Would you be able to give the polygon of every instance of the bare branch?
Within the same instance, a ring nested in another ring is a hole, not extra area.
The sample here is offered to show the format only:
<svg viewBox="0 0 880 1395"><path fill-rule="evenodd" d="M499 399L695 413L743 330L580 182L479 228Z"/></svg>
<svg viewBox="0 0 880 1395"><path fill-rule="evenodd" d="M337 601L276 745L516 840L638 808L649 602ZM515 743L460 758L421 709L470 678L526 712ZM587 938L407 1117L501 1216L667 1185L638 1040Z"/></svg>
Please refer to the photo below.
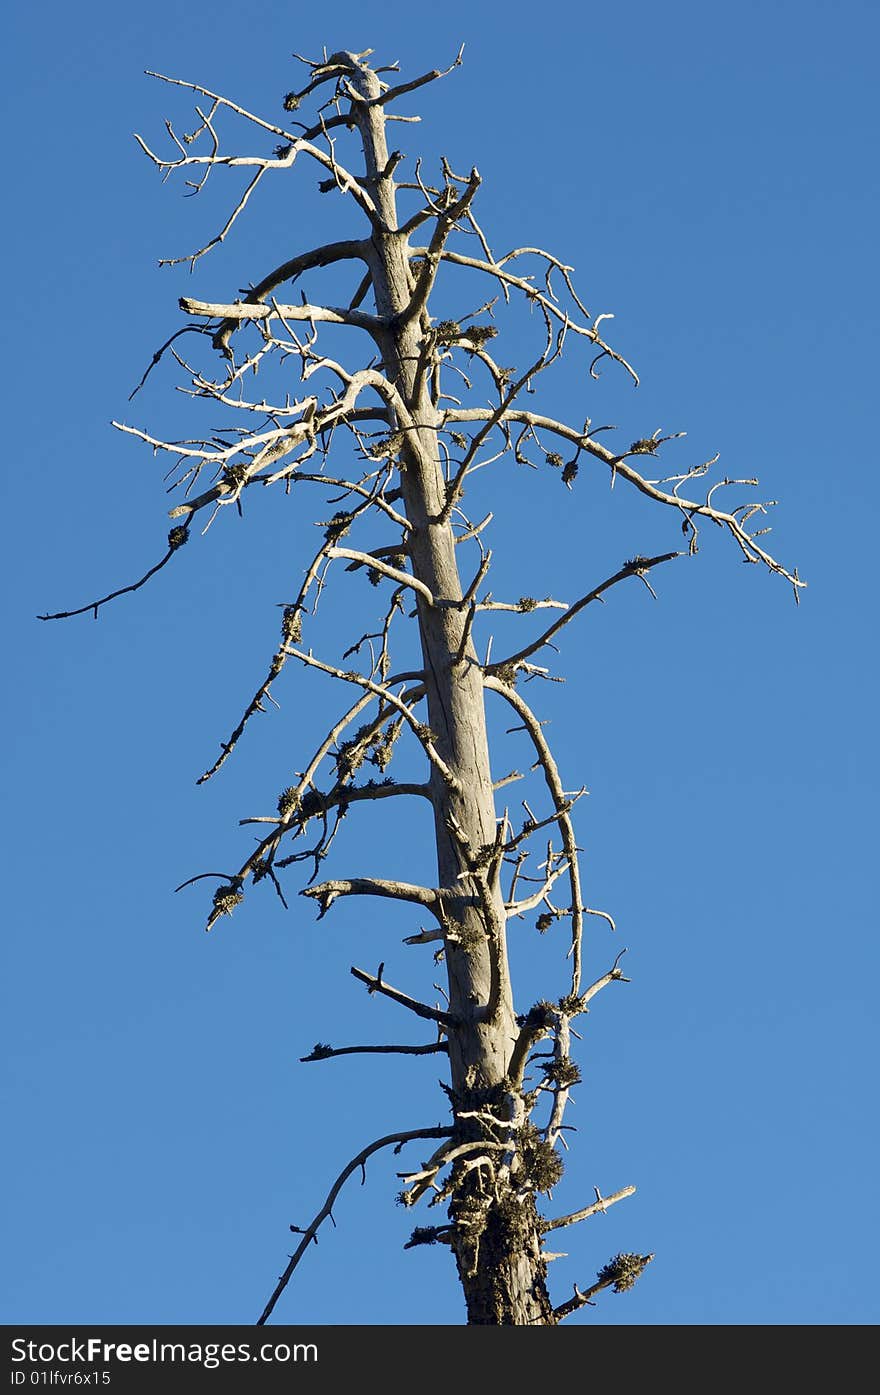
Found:
<svg viewBox="0 0 880 1395"><path fill-rule="evenodd" d="M555 883L568 869L567 861L563 860L560 865L548 873L540 887L533 894L518 901L508 900L505 904L505 910L509 917L518 917L542 903ZM558 819L558 814L552 816L554 822Z"/></svg>
<svg viewBox="0 0 880 1395"><path fill-rule="evenodd" d="M476 609L480 612L505 612L525 614L540 609L554 609L566 611L569 609L568 603L546 598L540 601L530 597L524 597L516 602L497 602L487 599L477 604Z"/></svg>
<svg viewBox="0 0 880 1395"><path fill-rule="evenodd" d="M588 605L602 597L606 591L619 582L633 576L641 577L653 567L686 554L675 551L649 558L638 556L629 561L611 577L571 605L563 616L548 627L541 636L504 660L496 662L489 666L488 672L495 672L518 665L549 643L570 620ZM521 601L518 608L524 608Z"/></svg>
<svg viewBox="0 0 880 1395"><path fill-rule="evenodd" d="M423 1045L359 1045L340 1048L334 1048L326 1044L318 1043L309 1055L299 1058L301 1063L309 1063L352 1054L402 1054L409 1055L448 1054L448 1045L444 1040Z"/></svg>
<svg viewBox="0 0 880 1395"><path fill-rule="evenodd" d="M518 249L496 263L486 262L444 248L439 254L443 261L481 271L492 276L504 287L510 286L522 291L529 301L537 304L574 333L587 338L600 349L600 357L608 356L623 366L638 387L639 379L634 368L605 342L598 334L598 324L609 315L598 316L592 326L579 325L548 296L536 290L530 279L521 278L503 270L503 264L512 257L531 252L543 257L550 257L537 249ZM427 249L422 247L412 247L409 251L413 257L425 256ZM577 298L573 297L579 309L584 310Z"/></svg>
<svg viewBox="0 0 880 1395"><path fill-rule="evenodd" d="M571 892L572 943L573 968L571 993L577 994L580 988L583 920L578 853L572 825L566 807L567 800L555 761L542 733L540 723L517 692L490 672L484 675L484 685L491 690L500 693L521 717L535 748L557 814L567 860Z"/></svg>
<svg viewBox="0 0 880 1395"><path fill-rule="evenodd" d="M347 710L323 740L297 784L284 792L284 798L290 812L279 820L271 833L259 843L231 881L237 896L236 905L241 900L240 891L246 877L252 875L256 881L271 862L282 838L292 828L299 828L302 822L297 813L304 794L308 791L320 764L349 725L375 698L374 693L367 693ZM386 710L377 716L368 726L362 738L368 740L371 732L381 727L390 717ZM424 688L418 686L404 692L403 699L415 702L423 696ZM407 682L422 675L401 673L388 680L391 684ZM206 927L209 931L224 911L215 905Z"/></svg>
<svg viewBox="0 0 880 1395"><path fill-rule="evenodd" d="M519 422L559 436L609 467L612 472L612 480L619 475L647 497L676 509L683 515L683 529L686 533L694 517L704 517L726 529L737 543L748 561L762 563L771 571L787 579L797 592L808 584L797 576L796 569L790 572L759 546L745 530L735 511L728 514L705 502L684 499L673 492L664 491L655 483L646 479L627 461L627 453L616 455L587 434L554 419L510 405L501 414L490 408L449 408L443 412L443 424L475 422ZM635 454L651 454L646 449Z"/></svg>
<svg viewBox="0 0 880 1395"><path fill-rule="evenodd" d="M419 1172L408 1174L399 1174L409 1185L402 1193L400 1198L404 1205L409 1206L415 1205L428 1189L432 1187L439 1172L457 1158L476 1153L482 1155L490 1151L505 1151L508 1147L507 1142L480 1139L461 1143L441 1146Z"/></svg>
<svg viewBox="0 0 880 1395"><path fill-rule="evenodd" d="M551 364L561 354L567 325L565 320L554 341L549 316L544 309L547 338L542 352L529 368L514 381L495 409L488 410L484 418L485 424L472 438L456 474L447 488L447 504L443 516L447 518L459 496L463 480L471 468L479 448L495 426L508 419L514 400L536 375ZM446 418L458 420L454 413L445 413Z"/></svg>
<svg viewBox="0 0 880 1395"><path fill-rule="evenodd" d="M393 509L387 498L380 494L372 495L362 484L340 479L327 475L306 475L298 473L298 477L304 480L320 483L332 486L340 486L347 492L357 493L366 497L370 496L372 506L379 509L393 522L402 528L405 534L410 531L412 526L409 520L402 514ZM392 491L390 496L395 498L399 497L398 491Z"/></svg>
<svg viewBox="0 0 880 1395"><path fill-rule="evenodd" d="M450 788L458 786L456 778L438 752L434 743L433 733L414 718L408 705L391 691L387 685L376 683L360 674L342 670L315 659L311 654L288 645L285 652L306 664L345 681L361 686L399 711L419 740L425 752Z"/></svg>
<svg viewBox="0 0 880 1395"><path fill-rule="evenodd" d="M551 1063L544 1067L546 1077L544 1087L553 1090L553 1105L550 1117L544 1131L545 1142L554 1145L564 1128L562 1122L572 1086L580 1081L580 1072L570 1059L571 1013L561 1009L554 1014L553 1030L554 1042Z"/></svg>
<svg viewBox="0 0 880 1395"><path fill-rule="evenodd" d="M284 283L295 280L305 271L328 266L344 260L358 260L363 261L367 260L366 244L362 241L349 239L323 245L290 258L265 276L249 291L244 303L260 304ZM233 330L243 323L241 318L223 320L214 336L214 346L224 351L228 349L229 337ZM347 308L350 312L358 307L354 303ZM369 273L364 281L369 285Z"/></svg>
<svg viewBox="0 0 880 1395"><path fill-rule="evenodd" d="M456 222L465 214L481 183L479 172L474 168L470 173L465 190L459 197L455 197L451 185L447 185L443 204L432 211L436 221L436 226L430 242L422 255L422 262L409 304L399 321L402 327L418 317L425 310L437 273L444 245ZM401 230L406 235L407 229Z"/></svg>
<svg viewBox="0 0 880 1395"><path fill-rule="evenodd" d="M418 1139L432 1139L448 1137L452 1134L451 1128L439 1126L433 1128L412 1130L386 1135L367 1146L350 1161L339 1175L331 1188L323 1205L305 1230L294 1227L290 1228L303 1237L257 1321L257 1325L265 1325L300 1261L311 1243L316 1240L317 1233L324 1221L332 1216L332 1209L338 1195L348 1178L359 1169L364 1170L366 1162L375 1152L395 1144L395 1151L408 1142Z"/></svg>
<svg viewBox="0 0 880 1395"><path fill-rule="evenodd" d="M553 1004L541 1003L534 1006L525 1017L518 1019L520 1023L520 1031L514 1043L507 1069L507 1077L511 1082L512 1087L518 1091L522 1088L523 1076L529 1053L536 1042L544 1037L552 1030L555 1019L555 1010Z"/></svg>
<svg viewBox="0 0 880 1395"><path fill-rule="evenodd" d="M370 994L378 992L411 1011L421 1018L435 1022L445 1029L449 1029L458 1025L459 1020L455 1015L437 1008L433 1008L412 998L382 981L381 974L385 964L381 964L375 976L353 966L350 970L351 974L366 985Z"/></svg>
<svg viewBox="0 0 880 1395"><path fill-rule="evenodd" d="M155 351L151 360L138 383L129 395L130 402L144 385L154 367L158 365L167 349L179 338L187 333L205 334L208 330L203 326L186 325L176 331Z"/></svg>
<svg viewBox="0 0 880 1395"><path fill-rule="evenodd" d="M267 122L251 113L242 107L200 85L183 80L170 77L153 70L144 70L146 75L168 84L182 87L202 94L224 106L258 126L272 133L292 141L297 140L295 136L280 126Z"/></svg>
<svg viewBox="0 0 880 1395"><path fill-rule="evenodd" d="M259 127L281 137L287 144L284 154L272 160L258 157L194 156L183 154L176 160L164 160L153 152L138 134L135 139L154 164L166 172L185 167L204 165L225 165L233 167L259 165L258 177L267 169L290 169L301 152L308 155L332 174L336 186L343 192L349 192L374 225L380 221L373 200L357 179L337 162L333 154L326 153L306 138L295 135L274 123L267 122L230 100L199 85L147 70L147 74L172 85L180 86L207 96L219 106L225 107ZM331 123L326 122L306 135L316 136L327 130Z"/></svg>
<svg viewBox="0 0 880 1395"><path fill-rule="evenodd" d="M595 981L583 994L581 999L584 1009L587 1004L596 994L613 981L630 982L619 968L619 961L627 951L625 947L619 952L614 961L612 969Z"/></svg>
<svg viewBox="0 0 880 1395"><path fill-rule="evenodd" d="M422 597L431 608L435 605L435 599L429 588L416 577L384 562L373 554L369 554L346 548L332 547L327 553L328 558L340 558L355 561L374 570L411 589Z"/></svg>
<svg viewBox="0 0 880 1395"><path fill-rule="evenodd" d="M410 92L447 75L461 64L465 44L462 44L455 59L445 70L434 69L418 78L389 89L386 93L373 100L369 105L383 106L404 94Z"/></svg>
<svg viewBox="0 0 880 1395"><path fill-rule="evenodd" d="M637 1188L633 1185L629 1185L605 1197L601 1196L596 1187L597 1201L581 1210L550 1220L541 1219L540 1226L543 1233L574 1224L597 1214L604 1214L608 1207L634 1194Z"/></svg>
<svg viewBox="0 0 880 1395"><path fill-rule="evenodd" d="M653 1258L654 1254L642 1255L619 1255L599 1272L599 1281L583 1292L574 1285L574 1297L553 1310L554 1320L559 1323L582 1307L591 1303L594 1296L607 1287L613 1286L615 1292L621 1292L631 1287L635 1280Z"/></svg>
<svg viewBox="0 0 880 1395"><path fill-rule="evenodd" d="M369 780L365 785L350 785L341 779L333 790L325 792L314 789L300 802L292 801L294 807L286 817L272 816L253 816L239 819L240 826L267 823L303 828L314 818L337 807L346 812L351 803L370 802L392 797L417 796L431 802L432 796L429 785L413 783L398 783L390 779L381 781Z"/></svg>
<svg viewBox="0 0 880 1395"><path fill-rule="evenodd" d="M398 881L373 878L332 879L315 886L303 888L299 894L318 900L320 907L319 919L323 918L335 900L341 896L365 895L408 902L419 905L431 911L440 919L441 915L440 899L436 891L416 885Z"/></svg>
<svg viewBox="0 0 880 1395"><path fill-rule="evenodd" d="M368 313L343 307L330 307L305 303L298 305L253 303L248 301L236 301L229 304L205 302L182 296L179 301L180 308L184 313L200 318L222 320L219 335L227 322L240 324L244 322L262 323L278 319L316 323L344 324L362 329L373 335L378 334L384 327L381 319Z"/></svg>
<svg viewBox="0 0 880 1395"><path fill-rule="evenodd" d="M168 551L162 559L150 569L136 582L118 589L99 599L79 608L66 612L42 614L36 618L45 621L71 617L91 612L96 620L101 606L118 597L138 590L169 562L171 558L188 539L186 527L180 525L170 530Z"/></svg>
<svg viewBox="0 0 880 1395"><path fill-rule="evenodd" d="M431 929L422 928L417 933L404 937L402 943L409 946L458 939L451 927L448 931L443 927L439 926Z"/></svg>

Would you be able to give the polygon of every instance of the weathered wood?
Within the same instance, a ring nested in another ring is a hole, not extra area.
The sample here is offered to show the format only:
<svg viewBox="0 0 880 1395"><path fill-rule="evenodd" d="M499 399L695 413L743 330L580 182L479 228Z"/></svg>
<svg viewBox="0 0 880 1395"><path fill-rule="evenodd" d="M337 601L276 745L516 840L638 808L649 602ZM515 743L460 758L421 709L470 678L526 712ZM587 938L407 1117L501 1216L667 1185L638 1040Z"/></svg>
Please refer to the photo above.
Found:
<svg viewBox="0 0 880 1395"><path fill-rule="evenodd" d="M462 886L462 845L477 849L493 843L496 835L496 816L487 737L483 677L471 640L465 638L466 610L452 605L430 605L418 594L418 615L430 726L439 752L456 780L453 788L434 770L431 777L439 887L448 893L444 906L456 929L446 946L450 1014L458 1021L448 1032L452 1098L461 1113L477 1113L486 1106L517 1123L506 1082L512 1046L518 1034L507 964L503 898L498 880L488 889L497 935L487 926L482 901L470 879ZM416 368L428 322L406 315L414 291L406 236L399 231L393 177L389 175L384 106L375 104L381 90L374 72L353 60L352 87L365 100L351 105L363 141L367 180L386 230L373 234L369 255L378 316L393 323L381 336L385 370L398 388L418 429L406 432L400 485L410 526L408 546L414 579L437 601L459 602L463 595L437 440L441 419ZM553 1322L533 1192L523 1197L511 1176L504 1185L488 1186L479 1168L460 1175L452 1200L452 1216L471 1223L457 1228L451 1240L466 1301L470 1324L547 1324ZM486 1127L479 1119L458 1120L456 1137L478 1139ZM490 1019L486 1009L491 997L498 1001Z"/></svg>

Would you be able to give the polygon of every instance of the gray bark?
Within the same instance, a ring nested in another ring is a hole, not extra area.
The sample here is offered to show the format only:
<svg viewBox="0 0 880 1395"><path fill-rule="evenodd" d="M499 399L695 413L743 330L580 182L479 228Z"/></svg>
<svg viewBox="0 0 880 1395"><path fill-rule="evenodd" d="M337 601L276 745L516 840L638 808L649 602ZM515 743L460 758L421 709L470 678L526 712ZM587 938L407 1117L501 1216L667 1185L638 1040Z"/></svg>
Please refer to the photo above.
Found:
<svg viewBox="0 0 880 1395"><path fill-rule="evenodd" d="M503 901L498 881L488 888L494 926L487 926L487 914L476 886L462 890L463 842L476 851L494 843L496 818L486 727L483 676L470 641L458 663L467 612L454 605L463 598L451 521L444 513L447 497L437 444L438 413L416 371L427 321L404 318L413 290L406 237L398 230L393 178L384 174L388 161L383 107L354 103L353 110L363 141L368 185L387 230L372 235L370 261L377 313L395 326L383 336L384 371L399 389L419 429L406 435L400 483L410 525L409 543L412 572L444 606L417 600L429 722L439 752L455 779L452 786L434 768L431 778L439 888L443 891L455 934L445 942L450 1014L460 1023L448 1032L452 1099L458 1113L486 1109L515 1123L507 1073L517 1029L507 964ZM471 1324L544 1324L552 1322L533 1193L522 1193L513 1180L492 1189L483 1182L483 1169L459 1170L450 1213L458 1221L452 1241ZM368 102L380 94L379 82L371 70L356 65L352 85ZM486 1126L474 1119L458 1121L457 1138L478 1142ZM500 1131L493 1127L486 1138L496 1143ZM451 822L461 831L457 838L450 833Z"/></svg>

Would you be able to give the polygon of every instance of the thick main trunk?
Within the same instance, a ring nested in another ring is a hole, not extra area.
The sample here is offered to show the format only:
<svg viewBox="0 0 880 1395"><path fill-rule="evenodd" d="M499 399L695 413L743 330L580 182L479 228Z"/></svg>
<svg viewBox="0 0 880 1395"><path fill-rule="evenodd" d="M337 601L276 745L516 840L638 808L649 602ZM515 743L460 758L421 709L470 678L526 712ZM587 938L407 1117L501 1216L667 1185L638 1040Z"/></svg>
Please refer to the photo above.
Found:
<svg viewBox="0 0 880 1395"><path fill-rule="evenodd" d="M405 237L398 231L393 178L387 171L384 108L355 103L352 109L364 142L367 182L385 227L374 233L371 266L377 312L392 324L381 345L386 376L395 384L418 428L406 434L400 484L411 529L408 541L412 572L443 605L430 605L419 596L418 610L429 723L438 750L454 779L448 784L434 768L432 786L439 885L446 893L452 933L445 946L450 1012L460 1023L449 1032L451 1079L458 1141L491 1143L484 1166L467 1168L480 1150L458 1164L450 1213L455 1223L453 1246L471 1324L552 1324L533 1192L522 1187L515 1132L523 1124L506 1076L517 1027L507 965L501 885L489 886L492 910L488 917L474 878L462 880L464 840L475 852L494 842L496 821L486 728L482 674L470 643L459 662L467 611L454 605L463 598L437 440L438 415L417 367L423 338L421 321L403 317L413 292ZM375 75L352 60L354 88L369 101L381 93ZM480 1118L461 1119L461 1113L488 1110L501 1126ZM495 1169L499 1141L509 1144L505 1165Z"/></svg>

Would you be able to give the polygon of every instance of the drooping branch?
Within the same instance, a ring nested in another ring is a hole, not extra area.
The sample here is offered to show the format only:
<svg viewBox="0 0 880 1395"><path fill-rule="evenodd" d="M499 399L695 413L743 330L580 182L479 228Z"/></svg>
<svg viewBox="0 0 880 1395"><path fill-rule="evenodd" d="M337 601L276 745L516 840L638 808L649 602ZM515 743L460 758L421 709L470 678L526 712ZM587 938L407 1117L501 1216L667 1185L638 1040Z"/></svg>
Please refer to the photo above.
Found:
<svg viewBox="0 0 880 1395"><path fill-rule="evenodd" d="M434 606L435 599L429 588L416 577L383 561L374 554L367 554L349 548L333 547L327 553L328 559L339 558L357 562L372 569L421 595L429 606Z"/></svg>
<svg viewBox="0 0 880 1395"><path fill-rule="evenodd" d="M529 707L515 690L490 671L484 675L484 686L500 694L514 709L522 720L535 748L556 813L567 859L571 893L572 943L571 951L573 960L571 993L577 994L580 990L583 919L583 911L577 846L571 821L567 809L567 800L556 763L541 730L541 725Z"/></svg>
<svg viewBox="0 0 880 1395"><path fill-rule="evenodd" d="M151 360L138 383L129 395L129 402L133 399L143 387L153 370L161 361L165 353L181 336L192 333L205 335L207 331L205 326L197 325L186 325L171 334L154 353Z"/></svg>
<svg viewBox="0 0 880 1395"><path fill-rule="evenodd" d="M544 311L562 323L575 334L586 337L600 349L600 356L608 356L623 366L638 386L639 378L632 366L599 336L598 325L605 319L614 317L606 314L597 316L592 326L579 324L560 308L553 295L537 291L530 278L521 278L505 270L504 263L521 255L532 254L545 259L561 268L562 264L538 248L522 248L513 251L497 262L483 261L445 248L440 254L442 261L483 272L493 277L506 290L510 287L522 291L529 302L538 304ZM564 274L568 288L577 306L589 320L589 315L575 295L567 276L572 267L565 267ZM411 247L410 252L413 258L424 256L428 249L421 247Z"/></svg>
<svg viewBox="0 0 880 1395"><path fill-rule="evenodd" d="M144 574L138 581L120 588L84 606L64 612L41 614L37 618L44 621L68 618L91 612L96 620L100 607L121 596L137 591L143 586L169 562L171 558L188 540L187 527L179 525L171 529L168 536L168 549L164 557Z"/></svg>
<svg viewBox="0 0 880 1395"><path fill-rule="evenodd" d="M520 423L555 435L608 466L612 473L612 482L619 475L647 497L677 510L683 517L683 531L690 532L693 517L703 517L727 530L736 542L747 561L764 564L768 569L790 581L796 594L807 585L798 575L796 567L790 572L754 541L754 537L745 530L736 512L728 512L715 508L711 502L685 499L676 493L661 489L657 483L647 479L628 463L628 455L653 455L657 443L652 437L634 443L629 452L616 455L588 434L548 417L511 405L500 414L488 408L449 408L444 411L442 424L476 422Z"/></svg>
<svg viewBox="0 0 880 1395"><path fill-rule="evenodd" d="M399 1152L402 1146L417 1139L438 1139L451 1136L452 1130L448 1127L438 1126L434 1128L410 1130L388 1135L376 1140L358 1153L346 1166L336 1179L327 1196L323 1205L305 1230L291 1225L291 1230L303 1236L257 1321L257 1325L265 1325L285 1288L312 1241L317 1242L317 1233L324 1221L331 1217L335 1201L346 1181L359 1168L362 1172L362 1183L365 1179L365 1164L373 1154L388 1146L394 1145L395 1152Z"/></svg>

